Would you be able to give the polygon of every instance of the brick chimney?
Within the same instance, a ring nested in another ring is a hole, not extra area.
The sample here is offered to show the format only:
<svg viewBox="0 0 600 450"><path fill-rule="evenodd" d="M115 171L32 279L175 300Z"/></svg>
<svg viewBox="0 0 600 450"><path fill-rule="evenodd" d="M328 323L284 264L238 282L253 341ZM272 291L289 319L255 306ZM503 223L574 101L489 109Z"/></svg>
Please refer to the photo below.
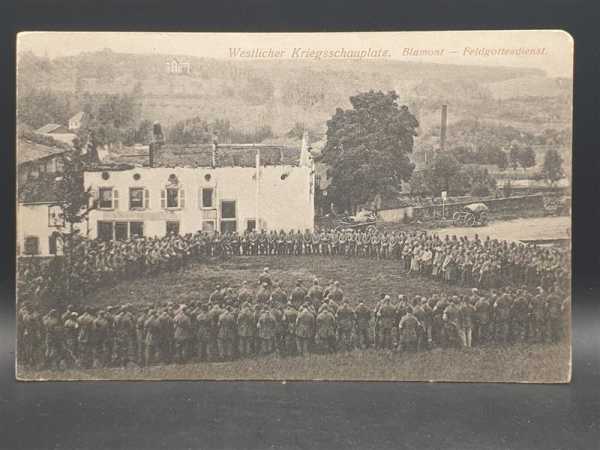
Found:
<svg viewBox="0 0 600 450"><path fill-rule="evenodd" d="M217 167L218 159L218 135L215 131L215 133L213 133L212 146L212 167L215 168Z"/></svg>
<svg viewBox="0 0 600 450"><path fill-rule="evenodd" d="M153 125L153 131L152 140L149 146L149 167L154 167L155 165L156 154L160 149L164 141L164 137L160 123L156 120Z"/></svg>
<svg viewBox="0 0 600 450"><path fill-rule="evenodd" d="M447 106L445 103L443 106L442 104L441 117L441 122L440 143L440 151L444 151L445 149L446 140L447 124Z"/></svg>

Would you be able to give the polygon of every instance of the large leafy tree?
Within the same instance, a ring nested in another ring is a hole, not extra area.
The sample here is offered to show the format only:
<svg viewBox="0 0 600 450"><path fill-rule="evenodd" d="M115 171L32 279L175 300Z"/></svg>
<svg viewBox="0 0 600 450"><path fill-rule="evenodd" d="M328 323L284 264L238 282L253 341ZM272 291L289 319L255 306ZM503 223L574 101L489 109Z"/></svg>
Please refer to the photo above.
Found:
<svg viewBox="0 0 600 450"><path fill-rule="evenodd" d="M564 161L556 149L549 149L545 154L541 175L552 185L561 179L564 175L562 166Z"/></svg>
<svg viewBox="0 0 600 450"><path fill-rule="evenodd" d="M394 92L369 91L350 97L351 109L344 110L339 107L327 123L327 142L323 150L323 162L329 165L328 175L331 179L330 194L332 199L337 206L351 211L359 204L371 201L378 195L387 195L397 192L402 181L409 181L415 165L409 160L408 155L413 149L413 140L419 123L406 106L398 106L398 95Z"/></svg>

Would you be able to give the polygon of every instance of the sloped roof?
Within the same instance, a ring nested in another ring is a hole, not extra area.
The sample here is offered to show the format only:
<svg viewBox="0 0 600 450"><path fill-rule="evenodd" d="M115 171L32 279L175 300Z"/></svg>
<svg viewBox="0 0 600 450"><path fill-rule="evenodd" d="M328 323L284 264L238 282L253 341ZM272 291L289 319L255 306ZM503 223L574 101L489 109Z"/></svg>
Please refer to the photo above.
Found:
<svg viewBox="0 0 600 450"><path fill-rule="evenodd" d="M35 179L29 179L18 184L18 201L21 203L31 203L56 202L60 197L62 179L57 180L55 175L44 174Z"/></svg>
<svg viewBox="0 0 600 450"><path fill-rule="evenodd" d="M65 148L44 145L20 138L17 143L17 163L20 164L44 158L50 156L61 154L65 152Z"/></svg>
<svg viewBox="0 0 600 450"><path fill-rule="evenodd" d="M36 132L42 134L46 134L51 133L61 128L66 128L59 124L57 124L50 123L43 126L36 130Z"/></svg>
<svg viewBox="0 0 600 450"><path fill-rule="evenodd" d="M80 120L84 117L85 113L86 112L80 111L70 118L69 120Z"/></svg>
<svg viewBox="0 0 600 450"><path fill-rule="evenodd" d="M260 150L261 165L298 165L301 151L300 147L292 147L280 145L250 144L219 144L217 148L217 167L254 167L256 162L256 154ZM190 146L166 144L155 152L154 161L154 167L212 167L212 144L203 144ZM100 164L105 168L112 166L116 170L122 169L127 166L149 166L148 147L114 147L103 157Z"/></svg>
<svg viewBox="0 0 600 450"><path fill-rule="evenodd" d="M300 148L288 147L275 145L243 144L220 144L217 148L217 167L254 167L256 163L256 155L260 151L261 165L298 165L300 157ZM166 144L155 153L155 165L161 167L211 167L213 147L209 144L190 147L170 145Z"/></svg>

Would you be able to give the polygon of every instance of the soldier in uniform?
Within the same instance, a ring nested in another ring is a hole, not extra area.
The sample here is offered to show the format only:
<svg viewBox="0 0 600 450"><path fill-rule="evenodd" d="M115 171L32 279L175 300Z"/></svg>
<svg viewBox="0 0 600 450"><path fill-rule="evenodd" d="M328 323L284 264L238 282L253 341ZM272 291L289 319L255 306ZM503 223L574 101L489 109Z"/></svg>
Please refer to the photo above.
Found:
<svg viewBox="0 0 600 450"><path fill-rule="evenodd" d="M369 308L365 306L364 302L359 302L354 312L356 323L356 331L358 338L358 344L361 349L365 349L370 347L370 341L369 330L371 318L372 313Z"/></svg>
<svg viewBox="0 0 600 450"><path fill-rule="evenodd" d="M259 281L261 285L265 285L266 284L269 288L271 287L273 283L272 284L271 276L269 272L269 268L265 267L259 277Z"/></svg>
<svg viewBox="0 0 600 450"><path fill-rule="evenodd" d="M296 282L296 286L292 291L290 295L290 300L295 308L299 308L305 300L307 295L307 291L302 287L302 281L299 280Z"/></svg>
<svg viewBox="0 0 600 450"><path fill-rule="evenodd" d="M492 335L492 327L493 323L492 318L492 306L488 300L484 297L478 297L475 295L478 291L475 287L473 290L474 294L471 299L476 301L474 306L475 312L474 316L475 336L477 345L485 344L491 341Z"/></svg>
<svg viewBox="0 0 600 450"><path fill-rule="evenodd" d="M474 307L466 296L463 296L459 306L459 311L460 321L461 331L460 329L462 342L464 347L471 348L475 313L475 309Z"/></svg>
<svg viewBox="0 0 600 450"><path fill-rule="evenodd" d="M525 342L528 332L530 311L529 308L529 302L525 299L524 292L518 292L515 299L510 307L510 315L512 334L513 340L517 342Z"/></svg>
<svg viewBox="0 0 600 450"><path fill-rule="evenodd" d="M210 327L209 330L208 353L209 357L211 361L217 361L219 358L219 351L217 343L217 337L219 329L219 319L223 311L217 303L212 304L209 299L209 309L208 314Z"/></svg>
<svg viewBox="0 0 600 450"><path fill-rule="evenodd" d="M495 335L495 339L496 343L507 344L510 333L510 313L512 302L510 297L506 292L497 298L493 306Z"/></svg>
<svg viewBox="0 0 600 450"><path fill-rule="evenodd" d="M63 329L59 315L55 309L51 309L47 315L43 318L45 349L45 366L51 369L58 369L63 358L61 342L63 342L63 337L62 333Z"/></svg>
<svg viewBox="0 0 600 450"><path fill-rule="evenodd" d="M390 302L390 296L386 295L383 300L383 304L379 310L378 316L381 326L381 347L384 349L391 349L394 347L393 336L393 330L395 325L396 311Z"/></svg>
<svg viewBox="0 0 600 450"><path fill-rule="evenodd" d="M316 340L322 352L333 353L336 351L336 324L335 317L330 310L328 306L325 305L316 317Z"/></svg>
<svg viewBox="0 0 600 450"><path fill-rule="evenodd" d="M460 325L460 311L457 304L459 299L455 296L453 296L444 310L442 318L444 322L444 326L446 339L446 345L460 346L462 343L460 336L461 323Z"/></svg>
<svg viewBox="0 0 600 450"><path fill-rule="evenodd" d="M283 290L280 283L275 283L275 288L271 293L271 299L274 303L275 305L284 306L287 302L288 298L286 294Z"/></svg>
<svg viewBox="0 0 600 450"><path fill-rule="evenodd" d="M156 310L152 309L148 311L148 314L144 325L145 333L145 362L148 366L156 364L160 361L161 337L161 325L158 319L158 315Z"/></svg>
<svg viewBox="0 0 600 450"><path fill-rule="evenodd" d="M548 305L546 300L541 292L533 297L530 308L531 308L531 329L530 338L533 342L540 343L544 341L545 337L545 329L547 321Z"/></svg>
<svg viewBox="0 0 600 450"><path fill-rule="evenodd" d="M211 320L209 316L207 304L202 304L199 309L196 316L196 327L197 349L197 356L200 361L204 361L208 360L208 354L211 331Z"/></svg>
<svg viewBox="0 0 600 450"><path fill-rule="evenodd" d="M95 318L91 313L91 309L87 308L85 312L78 318L79 331L78 340L78 345L80 356L80 365L84 368L91 368L93 363L94 329L94 322Z"/></svg>
<svg viewBox="0 0 600 450"><path fill-rule="evenodd" d="M251 353L251 346L254 335L254 331L255 324L253 312L249 307L248 303L244 302L238 315L237 320L237 333L239 340L238 344L239 348L238 350L240 357L248 357Z"/></svg>
<svg viewBox="0 0 600 450"><path fill-rule="evenodd" d="M317 308L319 307L323 299L323 288L321 287L317 278L313 279L313 284L308 291L308 295L311 299L311 303Z"/></svg>
<svg viewBox="0 0 600 450"><path fill-rule="evenodd" d="M234 346L236 327L235 318L233 314L231 306L227 306L220 315L218 321L218 335L217 333L219 355L222 361L233 360L234 350Z"/></svg>
<svg viewBox="0 0 600 450"><path fill-rule="evenodd" d="M298 316L298 311L294 307L290 300L288 302L283 311L284 337L284 349L285 347L284 355L294 355L296 352L296 341L295 329L296 323Z"/></svg>
<svg viewBox="0 0 600 450"><path fill-rule="evenodd" d="M185 305L181 305L173 320L174 332L175 356L175 360L179 363L185 363L189 361L192 351L192 339L193 333L191 320L187 313Z"/></svg>
<svg viewBox="0 0 600 450"><path fill-rule="evenodd" d="M400 321L398 326L399 330L399 337L398 350L403 351L409 351L413 352L417 351L418 347L419 336L424 334L421 324L415 315L410 312L407 312Z"/></svg>
<svg viewBox="0 0 600 450"><path fill-rule="evenodd" d="M300 356L307 354L310 350L310 343L314 336L315 332L315 316L311 312L307 302L301 306L297 319L295 328L297 347L297 351Z"/></svg>
<svg viewBox="0 0 600 450"><path fill-rule="evenodd" d="M269 305L265 305L260 313L257 325L257 331L260 344L259 353L266 355L272 353L275 349L276 327L276 320L271 311Z"/></svg>
<svg viewBox="0 0 600 450"><path fill-rule="evenodd" d="M112 331L109 327L109 323L106 317L106 312L101 310L98 313L93 325L94 329L95 343L95 355L99 367L106 367L110 361L111 353L110 355L111 347L107 344L111 339L111 335Z"/></svg>
<svg viewBox="0 0 600 450"><path fill-rule="evenodd" d="M76 312L71 312L67 315L63 313L64 321L64 338L65 346L64 351L67 362L72 367L78 365L78 349L77 345L78 341L79 326L77 322L78 316Z"/></svg>
<svg viewBox="0 0 600 450"><path fill-rule="evenodd" d="M340 348L346 351L352 350L352 336L355 320L354 312L350 307L346 301L343 301L338 310L337 309L336 320L338 332L338 340Z"/></svg>
<svg viewBox="0 0 600 450"><path fill-rule="evenodd" d="M546 337L549 342L557 342L561 338L562 326L561 320L562 318L562 301L556 292L548 294L548 307L547 322Z"/></svg>

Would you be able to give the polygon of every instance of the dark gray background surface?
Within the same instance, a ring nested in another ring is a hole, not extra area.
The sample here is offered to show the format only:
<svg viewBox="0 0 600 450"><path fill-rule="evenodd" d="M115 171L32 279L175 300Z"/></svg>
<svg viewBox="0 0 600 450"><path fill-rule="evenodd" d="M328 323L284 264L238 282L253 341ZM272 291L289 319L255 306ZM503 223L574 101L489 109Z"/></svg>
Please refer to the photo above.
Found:
<svg viewBox="0 0 600 450"><path fill-rule="evenodd" d="M144 0L94 2L90 1L20 0L0 4L3 60L1 89L2 165L5 175L0 179L5 216L1 234L2 276L0 290L0 449L214 449L316 448L399 449L600 449L600 281L599 274L600 188L597 178L600 168L598 99L600 40L596 31L600 23L597 2L583 0L509 1L443 1L393 2L384 6L370 3L320 1L314 9L306 2L296 2L290 7L274 1L249 0L240 5L224 0L215 3ZM14 230L14 92L14 32L26 29L123 29L189 31L279 31L548 28L564 28L574 36L576 51L574 148L574 357L573 382L567 385L383 383L157 382L86 382L18 383L14 381Z"/></svg>

